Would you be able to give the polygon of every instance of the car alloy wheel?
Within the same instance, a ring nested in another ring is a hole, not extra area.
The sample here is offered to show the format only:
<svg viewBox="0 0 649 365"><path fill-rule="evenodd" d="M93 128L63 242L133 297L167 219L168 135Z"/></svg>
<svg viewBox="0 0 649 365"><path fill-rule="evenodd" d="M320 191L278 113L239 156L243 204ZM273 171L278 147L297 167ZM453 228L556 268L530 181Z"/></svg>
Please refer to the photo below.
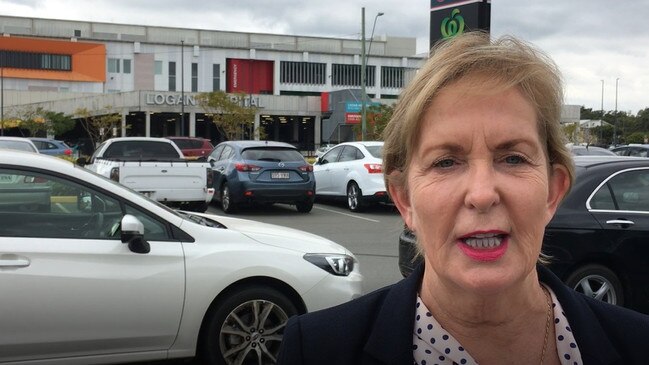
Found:
<svg viewBox="0 0 649 365"><path fill-rule="evenodd" d="M615 305L623 306L623 297L621 284L614 272L604 266L598 265L586 265L576 270L568 279L566 283L576 291L584 294L589 297Z"/></svg>
<svg viewBox="0 0 649 365"><path fill-rule="evenodd" d="M239 365L252 364L275 364L278 356L284 329L289 317L298 313L296 308L290 300L282 293L272 288L260 286L251 286L242 289L230 295L222 303L215 303L214 311L209 324L207 337L203 343L205 360L211 364Z"/></svg>
<svg viewBox="0 0 649 365"><path fill-rule="evenodd" d="M356 183L352 181L349 184L347 190L347 199L348 207L350 211L357 212L362 209L362 193L360 189Z"/></svg>
<svg viewBox="0 0 649 365"><path fill-rule="evenodd" d="M235 211L235 206L232 201L230 191L227 183L222 186L221 193L221 203L222 209L224 213L231 213Z"/></svg>

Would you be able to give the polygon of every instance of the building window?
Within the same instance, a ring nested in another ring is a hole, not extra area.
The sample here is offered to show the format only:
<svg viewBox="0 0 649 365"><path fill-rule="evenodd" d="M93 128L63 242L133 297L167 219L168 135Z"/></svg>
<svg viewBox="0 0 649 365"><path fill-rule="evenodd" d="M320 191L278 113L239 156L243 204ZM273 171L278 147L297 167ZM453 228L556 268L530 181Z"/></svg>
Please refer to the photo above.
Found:
<svg viewBox="0 0 649 365"><path fill-rule="evenodd" d="M332 86L361 86L361 65L337 64L332 64ZM366 86L373 87L375 84L375 70L376 66L368 66L366 68Z"/></svg>
<svg viewBox="0 0 649 365"><path fill-rule="evenodd" d="M386 88L404 88L404 67L392 67L382 66L381 69L381 87Z"/></svg>
<svg viewBox="0 0 649 365"><path fill-rule="evenodd" d="M298 62L285 61L281 61L280 66L280 79L282 83L304 84L323 85L326 83L326 63L320 63Z"/></svg>
<svg viewBox="0 0 649 365"><path fill-rule="evenodd" d="M176 62L169 62L168 72L169 76L169 91L176 91Z"/></svg>
<svg viewBox="0 0 649 365"><path fill-rule="evenodd" d="M108 58L108 72L111 73L119 73L120 71L120 60L118 59L112 58Z"/></svg>
<svg viewBox="0 0 649 365"><path fill-rule="evenodd" d="M162 75L163 71L163 61L157 61L157 59L154 63L155 73L155 75Z"/></svg>
<svg viewBox="0 0 649 365"><path fill-rule="evenodd" d="M219 91L220 89L220 74L221 76L220 68L220 64L213 64L213 68L212 87L212 91Z"/></svg>
<svg viewBox="0 0 649 365"><path fill-rule="evenodd" d="M192 63L191 66L191 91L193 92L197 92L198 90L198 64L196 63Z"/></svg>
<svg viewBox="0 0 649 365"><path fill-rule="evenodd" d="M131 72L131 60L129 59L124 59L123 62L123 73L126 74L130 74Z"/></svg>
<svg viewBox="0 0 649 365"><path fill-rule="evenodd" d="M71 70L71 55L36 53L17 51L0 50L0 67L7 67L23 69L52 70L67 71Z"/></svg>

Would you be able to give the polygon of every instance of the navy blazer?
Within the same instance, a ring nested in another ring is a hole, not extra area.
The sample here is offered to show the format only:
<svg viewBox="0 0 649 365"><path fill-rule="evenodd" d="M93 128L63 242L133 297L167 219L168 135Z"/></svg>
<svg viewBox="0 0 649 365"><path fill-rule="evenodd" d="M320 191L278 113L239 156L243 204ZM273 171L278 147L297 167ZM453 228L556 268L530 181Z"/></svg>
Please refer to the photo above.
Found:
<svg viewBox="0 0 649 365"><path fill-rule="evenodd" d="M414 365L413 350L413 335L416 297L423 274L423 263L407 278L396 283L335 307L290 318L286 327L278 361L279 365L318 364L355 365L383 364ZM553 290L569 321L585 365L596 364L649 364L649 316L589 298L565 286L556 276L543 266L537 266L539 279Z"/></svg>

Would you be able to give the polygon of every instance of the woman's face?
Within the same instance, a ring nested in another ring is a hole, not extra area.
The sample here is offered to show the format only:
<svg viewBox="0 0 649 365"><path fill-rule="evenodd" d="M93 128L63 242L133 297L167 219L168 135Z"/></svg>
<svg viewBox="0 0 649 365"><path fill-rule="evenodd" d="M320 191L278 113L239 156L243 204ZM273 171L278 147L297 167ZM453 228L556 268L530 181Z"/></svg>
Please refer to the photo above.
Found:
<svg viewBox="0 0 649 365"><path fill-rule="evenodd" d="M534 108L516 88L487 94L467 91L481 79L469 78L452 84L444 89L436 96L423 117L419 145L415 148L406 178L407 190L391 186L391 192L405 221L416 233L425 255L426 277L456 288L482 291L492 293L519 283L533 271L541 246L545 226L552 217L561 198L566 192L568 181L566 170L561 166L550 167L537 128L537 120Z"/></svg>

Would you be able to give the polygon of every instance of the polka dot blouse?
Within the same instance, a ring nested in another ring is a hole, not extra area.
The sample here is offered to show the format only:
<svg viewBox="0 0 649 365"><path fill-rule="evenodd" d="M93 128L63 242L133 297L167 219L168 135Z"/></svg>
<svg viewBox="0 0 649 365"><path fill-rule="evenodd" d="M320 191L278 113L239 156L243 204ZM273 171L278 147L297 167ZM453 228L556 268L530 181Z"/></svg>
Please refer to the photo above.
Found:
<svg viewBox="0 0 649 365"><path fill-rule="evenodd" d="M420 297L417 297L416 310L413 338L413 353L416 365L473 365L478 364L458 341L442 328L425 306ZM551 295L556 337L555 337L557 352L562 365L583 365L580 352L570 328L567 318L553 292L546 286Z"/></svg>

